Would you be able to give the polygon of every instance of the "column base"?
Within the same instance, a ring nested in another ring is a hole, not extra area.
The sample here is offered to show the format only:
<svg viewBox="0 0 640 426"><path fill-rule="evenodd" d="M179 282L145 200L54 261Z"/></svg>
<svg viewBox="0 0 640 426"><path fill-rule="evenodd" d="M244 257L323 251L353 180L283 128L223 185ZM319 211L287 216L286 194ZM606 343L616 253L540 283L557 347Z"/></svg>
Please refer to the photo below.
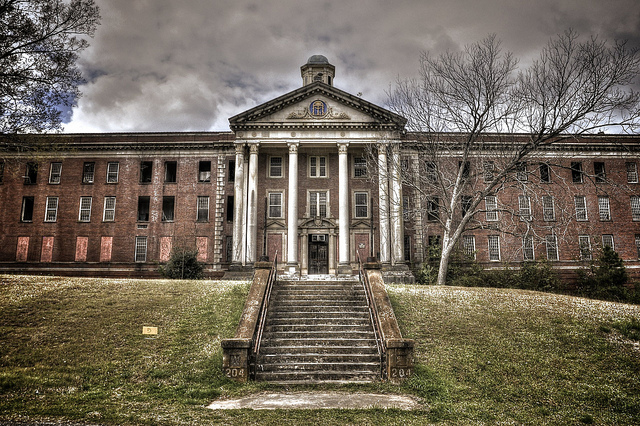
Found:
<svg viewBox="0 0 640 426"><path fill-rule="evenodd" d="M337 274L340 275L353 275L353 270L350 264L349 263L345 263L343 264L339 264L337 270Z"/></svg>
<svg viewBox="0 0 640 426"><path fill-rule="evenodd" d="M407 265L406 264L384 265L383 263L382 267L384 282L386 283L415 284L415 277Z"/></svg>
<svg viewBox="0 0 640 426"><path fill-rule="evenodd" d="M284 272L283 275L294 278L300 276L300 268L298 263L297 263L291 262L293 263L287 263L284 268Z"/></svg>

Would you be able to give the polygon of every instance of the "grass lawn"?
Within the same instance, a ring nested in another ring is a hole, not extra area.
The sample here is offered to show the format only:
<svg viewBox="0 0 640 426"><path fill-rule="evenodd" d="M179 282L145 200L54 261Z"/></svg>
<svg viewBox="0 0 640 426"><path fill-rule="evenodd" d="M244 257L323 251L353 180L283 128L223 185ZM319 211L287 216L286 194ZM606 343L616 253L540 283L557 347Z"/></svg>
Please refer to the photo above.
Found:
<svg viewBox="0 0 640 426"><path fill-rule="evenodd" d="M249 284L218 281L174 281L0 276L0 421L70 420L95 424L403 424L443 423L448 424L508 423L553 424L640 424L640 306L603 302L565 296L515 290L419 286L389 286L389 290L404 336L416 339L416 376L401 386L387 384L329 387L323 389L416 394L424 399L427 409L420 411L378 410L339 410L211 411L204 407L214 399L265 391L308 390L313 388L258 384L238 385L222 377L220 339L233 336ZM158 336L142 335L142 326L159 327Z"/></svg>

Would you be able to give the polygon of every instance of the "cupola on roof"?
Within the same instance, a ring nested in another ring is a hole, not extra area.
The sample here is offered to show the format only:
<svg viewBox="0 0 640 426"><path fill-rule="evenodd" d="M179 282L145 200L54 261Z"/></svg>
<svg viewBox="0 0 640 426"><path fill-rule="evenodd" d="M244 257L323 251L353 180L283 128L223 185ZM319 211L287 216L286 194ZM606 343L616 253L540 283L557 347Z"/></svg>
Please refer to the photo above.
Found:
<svg viewBox="0 0 640 426"><path fill-rule="evenodd" d="M335 73L335 67L331 65L326 57L322 55L313 55L308 60L306 64L301 67L301 75L303 79L303 86L319 81L332 86Z"/></svg>

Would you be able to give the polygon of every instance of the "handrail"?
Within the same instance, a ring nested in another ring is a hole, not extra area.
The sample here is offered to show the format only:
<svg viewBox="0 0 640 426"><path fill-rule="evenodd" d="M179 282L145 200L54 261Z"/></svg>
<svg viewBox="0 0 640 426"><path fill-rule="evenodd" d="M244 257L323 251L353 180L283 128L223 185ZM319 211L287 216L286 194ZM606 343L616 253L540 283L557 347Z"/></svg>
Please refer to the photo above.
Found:
<svg viewBox="0 0 640 426"><path fill-rule="evenodd" d="M384 343L384 338L379 316L376 305L374 301L370 282L365 272L358 252L356 252L359 270L359 279L364 288L371 320L373 325L377 348L383 364L385 360L386 349ZM383 365L382 369L383 375L386 370Z"/></svg>
<svg viewBox="0 0 640 426"><path fill-rule="evenodd" d="M259 351L263 332L267 314L267 312L273 286L277 278L277 259L278 253L276 251L267 282L265 291L260 310L260 317L254 341L253 355L257 355Z"/></svg>

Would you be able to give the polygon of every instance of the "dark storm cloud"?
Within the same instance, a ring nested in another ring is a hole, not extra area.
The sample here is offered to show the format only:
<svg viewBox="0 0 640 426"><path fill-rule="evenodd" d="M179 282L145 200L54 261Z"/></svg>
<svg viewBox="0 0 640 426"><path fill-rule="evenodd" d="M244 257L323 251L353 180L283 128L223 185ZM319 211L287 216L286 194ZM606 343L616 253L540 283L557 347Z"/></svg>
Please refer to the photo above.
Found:
<svg viewBox="0 0 640 426"><path fill-rule="evenodd" d="M549 38L571 27L585 35L598 34L607 39L626 38L635 46L640 45L640 7L637 0L508 1L504 0L480 1L367 0L316 1L302 0L277 1L219 0L97 0L101 8L102 24L81 61L87 83L81 87L83 94L66 131L147 131L226 130L228 117L301 86L299 68L312 54L324 54L336 68L335 86L352 93L362 92L365 99L381 104L385 102L385 90L399 77L410 77L416 74L420 52L426 50L436 53L459 49L492 33L502 40L504 49L512 51L525 63L536 55Z"/></svg>

